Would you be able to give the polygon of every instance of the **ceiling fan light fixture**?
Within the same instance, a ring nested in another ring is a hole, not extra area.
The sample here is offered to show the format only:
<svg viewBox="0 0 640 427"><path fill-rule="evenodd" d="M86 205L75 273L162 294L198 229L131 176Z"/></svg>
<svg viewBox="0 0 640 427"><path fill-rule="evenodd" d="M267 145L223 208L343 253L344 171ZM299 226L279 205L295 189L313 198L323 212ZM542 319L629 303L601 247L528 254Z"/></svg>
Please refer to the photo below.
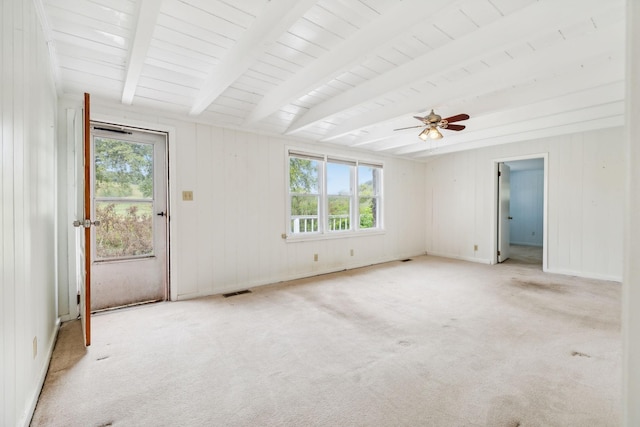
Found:
<svg viewBox="0 0 640 427"><path fill-rule="evenodd" d="M437 127L433 126L435 127L430 127L428 131L428 137L432 139L440 139L444 136L438 131Z"/></svg>
<svg viewBox="0 0 640 427"><path fill-rule="evenodd" d="M464 125L454 124L450 123L466 120L470 118L468 114L460 114L449 117L443 119L440 115L435 114L432 109L431 112L428 116L423 117L419 116L412 116L416 119L423 123L421 124L423 125L404 127L393 130L396 131L407 129L411 129L425 126L417 136L424 141L431 139L437 140L443 138L443 136L437 128L459 131L466 129Z"/></svg>

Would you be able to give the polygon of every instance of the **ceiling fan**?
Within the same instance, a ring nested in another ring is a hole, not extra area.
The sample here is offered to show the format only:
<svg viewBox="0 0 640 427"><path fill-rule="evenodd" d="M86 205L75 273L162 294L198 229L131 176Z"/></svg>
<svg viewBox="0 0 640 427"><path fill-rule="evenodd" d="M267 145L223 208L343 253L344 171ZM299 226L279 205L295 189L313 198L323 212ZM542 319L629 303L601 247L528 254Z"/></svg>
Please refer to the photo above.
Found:
<svg viewBox="0 0 640 427"><path fill-rule="evenodd" d="M429 138L434 139L439 139L443 137L437 128L458 131L465 129L465 125L451 124L455 122L466 120L471 117L467 114L459 114L443 119L440 115L434 114L433 108L428 116L423 117L417 116L412 116L420 121L424 124L420 125L394 129L396 131L426 126L420 133L418 137L425 141Z"/></svg>

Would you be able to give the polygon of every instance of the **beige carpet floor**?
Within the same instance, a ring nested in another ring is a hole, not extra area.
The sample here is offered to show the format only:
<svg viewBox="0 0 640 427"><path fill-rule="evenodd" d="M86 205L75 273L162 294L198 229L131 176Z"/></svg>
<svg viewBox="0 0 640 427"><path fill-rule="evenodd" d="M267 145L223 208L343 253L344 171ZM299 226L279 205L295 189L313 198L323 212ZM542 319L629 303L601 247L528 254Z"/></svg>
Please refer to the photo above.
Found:
<svg viewBox="0 0 640 427"><path fill-rule="evenodd" d="M93 345L84 349L78 321L63 323L40 399L31 426L556 426L620 426L621 388L620 284L541 273L541 266L515 262L490 266L421 255L408 262L397 262L254 289L252 293L226 298L219 296L178 302L158 303L93 316Z"/></svg>

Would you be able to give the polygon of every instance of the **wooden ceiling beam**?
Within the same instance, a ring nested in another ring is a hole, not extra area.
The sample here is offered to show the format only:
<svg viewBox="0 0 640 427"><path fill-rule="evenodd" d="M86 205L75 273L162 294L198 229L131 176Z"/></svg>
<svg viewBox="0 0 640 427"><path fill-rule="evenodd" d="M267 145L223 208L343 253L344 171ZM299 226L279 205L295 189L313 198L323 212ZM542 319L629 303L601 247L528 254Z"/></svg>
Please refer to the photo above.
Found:
<svg viewBox="0 0 640 427"><path fill-rule="evenodd" d="M444 146L431 149L423 149L418 152L413 152L412 158L419 159L431 156L467 150L531 140L592 131L624 126L625 122L624 113L624 100L615 105L606 107L592 107L588 109L594 120L588 121L571 121L563 115L558 116L559 122L550 124L540 127L540 123L531 122L528 131L521 127L517 129L509 128L497 128L493 130L491 136L484 138L477 138L471 141L459 142ZM609 115L602 115L604 110L609 111L615 107L616 113Z"/></svg>
<svg viewBox="0 0 640 427"><path fill-rule="evenodd" d="M445 115L461 112L473 111L472 123L474 127L479 125L483 127L501 125L500 121L485 120L486 115L490 116L497 111L508 112L513 109L520 110L532 105L541 110L555 109L563 105L563 111L573 108L577 105L581 107L589 105L600 100L622 99L624 89L620 85L624 78L624 57L620 57L602 62L599 66L580 70L578 74L570 73L551 77L533 84L519 86L466 99L452 99L447 104L447 111L438 111ZM366 132L352 140L349 146L358 147L383 139L392 138L400 134L415 138L421 129L398 131L392 129L410 126L420 123L408 116L399 121L385 125L368 128ZM461 133L447 132L447 136L457 137L463 134L468 134L469 122L461 122L467 129ZM527 115L536 116L541 113L527 109ZM509 120L522 120L522 117L510 116ZM473 120L482 115L481 121Z"/></svg>
<svg viewBox="0 0 640 427"><path fill-rule="evenodd" d="M456 6L461 1L432 0L426 5L424 0L404 0L396 5L394 9L380 16L358 31L352 36L326 54L315 60L291 78L266 94L249 115L244 123L248 125L257 122L271 115L287 104L305 95L330 80L347 71L400 34L404 34L407 29L421 22L430 23L435 19L434 10L450 9Z"/></svg>
<svg viewBox="0 0 640 427"><path fill-rule="evenodd" d="M427 94L420 93L401 102L369 112L367 114L355 117L333 129L322 141L330 141L350 133L383 123L397 120L424 110L429 106L436 107L460 99L467 99L506 89L510 87L529 83L565 73L570 70L576 73L581 69L589 66L587 61L619 56L624 52L624 45L610 45L609 40L623 40L625 28L615 25L590 33L585 36L572 38L546 49L534 52L519 59L515 59L473 74L443 88L435 88Z"/></svg>
<svg viewBox="0 0 640 427"><path fill-rule="evenodd" d="M136 89L139 81L158 17L163 0L141 0L137 18L135 33L131 46L125 80L121 99L122 103L128 105L132 104Z"/></svg>
<svg viewBox="0 0 640 427"><path fill-rule="evenodd" d="M272 0L265 3L264 9L259 13L256 19L237 42L222 58L220 62L207 77L190 111L190 115L199 115L207 108L230 86L250 68L264 52L267 47L272 44L313 6L318 0Z"/></svg>
<svg viewBox="0 0 640 427"><path fill-rule="evenodd" d="M450 70L454 71L469 63L478 62L490 52L500 52L532 39L536 35L551 31L566 25L568 16L574 23L589 19L598 8L605 7L600 0L585 0L578 8L574 2L554 2L550 0L544 0L533 4L481 28L461 38L444 45L407 63L317 105L295 120L287 130L287 134L295 133L331 116L351 109L358 105L372 101L392 91L408 87L413 82L427 80ZM554 14L549 15L550 3L553 3Z"/></svg>
<svg viewBox="0 0 640 427"><path fill-rule="evenodd" d="M475 118L464 131L457 133L448 132L440 145L447 146L488 140L494 137L504 137L522 134L529 134L540 129L550 129L573 125L581 125L588 129L592 123L597 123L613 117L624 117L624 77L618 81L579 92L518 107L508 111L501 110ZM424 143L404 147L392 152L397 155L411 154L425 150ZM582 108L575 108L578 104Z"/></svg>

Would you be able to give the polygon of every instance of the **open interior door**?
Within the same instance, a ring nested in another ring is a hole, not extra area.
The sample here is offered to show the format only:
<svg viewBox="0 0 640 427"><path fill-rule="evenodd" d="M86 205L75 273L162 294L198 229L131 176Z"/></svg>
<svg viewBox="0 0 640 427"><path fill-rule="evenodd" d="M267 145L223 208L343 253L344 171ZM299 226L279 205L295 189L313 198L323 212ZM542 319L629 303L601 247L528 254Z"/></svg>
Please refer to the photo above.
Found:
<svg viewBox="0 0 640 427"><path fill-rule="evenodd" d="M90 95L85 92L82 127L78 126L75 111L68 111L67 120L68 137L72 138L74 155L74 194L75 200L73 213L75 220L72 224L76 227L75 240L75 260L76 280L79 296L79 312L81 320L85 345L89 346L91 342L91 320L90 316L91 296L91 264L90 260L91 240L90 228L93 224L91 220L91 200L89 196L90 170L91 166L90 139Z"/></svg>
<svg viewBox="0 0 640 427"><path fill-rule="evenodd" d="M510 213L510 167L503 163L498 163L498 217L497 256L498 263L504 262L510 255L510 222L511 218Z"/></svg>

